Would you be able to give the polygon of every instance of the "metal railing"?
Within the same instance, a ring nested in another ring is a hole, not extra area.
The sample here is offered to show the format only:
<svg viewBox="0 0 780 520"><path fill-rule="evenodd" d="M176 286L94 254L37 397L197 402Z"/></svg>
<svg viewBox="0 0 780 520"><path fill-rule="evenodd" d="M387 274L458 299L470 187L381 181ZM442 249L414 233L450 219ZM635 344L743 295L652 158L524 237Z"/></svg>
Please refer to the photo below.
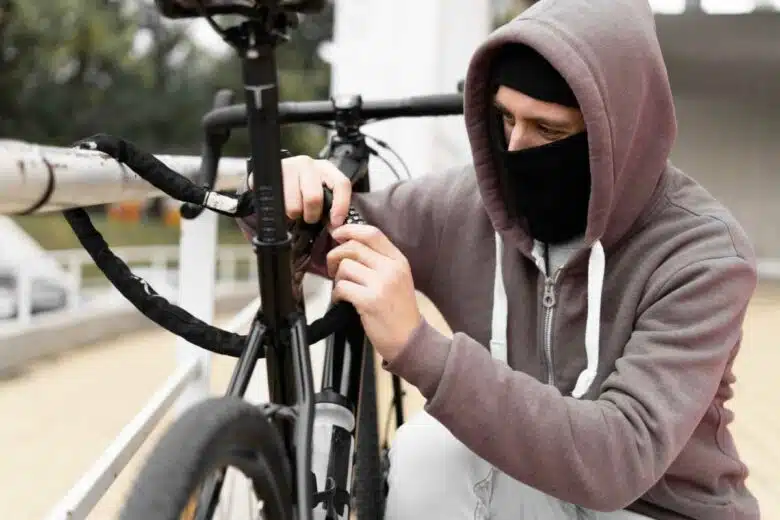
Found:
<svg viewBox="0 0 780 520"><path fill-rule="evenodd" d="M150 198L160 196L160 192L118 162L96 152L0 139L0 215L54 212L67 208ZM47 515L50 520L74 520L86 518L169 409L176 415L209 395L211 357L208 351L198 348L182 339L177 340L177 368L140 411L122 430L104 453ZM217 285L257 278L251 246L218 247L218 215L212 212L204 212L194 220L182 220L179 247L115 248L114 252L129 264L148 263L152 268L176 264L176 303L204 322L213 323ZM83 276L84 266L91 262L84 251L54 252L55 257L67 267L68 306L81 306L81 296L86 289ZM245 158L225 157L220 160L217 189L234 189L244 182L246 174ZM19 309L19 319L33 327L35 319L30 313L34 275L23 265L17 272L19 281L16 298ZM192 180L198 180L201 158L196 156L156 155L158 159ZM260 301L255 300L234 318L227 328L237 330L250 320ZM262 399L261 395L248 395L247 399ZM246 270L241 268L242 262L248 262Z"/></svg>
<svg viewBox="0 0 780 520"><path fill-rule="evenodd" d="M85 295L113 290L107 280L98 271L94 277L85 277L85 266L94 267L94 262L84 249L50 250L49 255L63 267L66 274L65 278L48 279L25 262L13 268L12 274L15 282L13 293L4 295L3 303L5 307L0 314L10 316L0 321L0 325L11 324L34 326L34 314L37 306L51 309L41 311L44 315L75 310L86 303ZM226 290L243 283L256 281L257 277L257 268L253 251L247 245L220 245L216 252L216 283ZM161 276L175 275L178 268L180 252L178 245L152 245L148 246L117 247L111 249L132 268L145 267ZM37 302L33 283L38 281L46 281L48 288L43 296L48 302ZM58 303L61 294L63 301Z"/></svg>
<svg viewBox="0 0 780 520"><path fill-rule="evenodd" d="M102 455L48 514L47 520L77 520L86 518L169 410L173 409L175 415L208 396L211 354L178 338L177 347L177 368L160 387L142 409L122 430ZM159 266L174 262L178 263L178 303L186 310L206 322L214 322L214 295L218 270L228 279L236 280L237 263L255 258L250 246L217 247L217 215L210 212L205 212L193 221L182 220L179 247L135 248L116 248L115 252L127 261L142 262L150 261ZM236 315L225 328L232 331L238 331L250 322L259 305L258 297ZM89 259L77 251L61 251L54 255L72 266L83 266Z"/></svg>
<svg viewBox="0 0 780 520"><path fill-rule="evenodd" d="M235 284L256 280L257 274L256 258L251 248L243 244L237 245L218 245L216 252L216 279L218 283L227 284ZM113 247L112 251L130 266L147 266L154 272L162 272L178 268L180 249L179 245L154 245L152 246L139 246ZM51 256L61 264L80 288L84 286L83 270L84 266L93 266L94 262L89 255L82 247L77 249L51 251ZM105 280L100 274L98 280Z"/></svg>

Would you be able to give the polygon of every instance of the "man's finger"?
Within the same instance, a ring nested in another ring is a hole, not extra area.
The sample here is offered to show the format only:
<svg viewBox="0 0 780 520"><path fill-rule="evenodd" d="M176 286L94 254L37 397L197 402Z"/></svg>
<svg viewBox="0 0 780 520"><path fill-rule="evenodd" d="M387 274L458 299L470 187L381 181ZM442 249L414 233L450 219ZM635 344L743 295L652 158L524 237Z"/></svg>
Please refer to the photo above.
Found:
<svg viewBox="0 0 780 520"><path fill-rule="evenodd" d="M378 268L386 259L379 253L373 250L368 246L356 241L350 241L336 247L328 252L326 258L326 263L329 277L334 277L340 263L347 258L360 263L373 270Z"/></svg>
<svg viewBox="0 0 780 520"><path fill-rule="evenodd" d="M358 284L367 288L376 274L374 271L365 265L350 258L344 258L338 265L336 273L334 277L334 281L347 280Z"/></svg>
<svg viewBox="0 0 780 520"><path fill-rule="evenodd" d="M314 166L313 162L299 170L300 182L300 191L302 199L303 211L303 218L305 222L312 224L317 222L321 219L323 206L323 197L322 180L319 172Z"/></svg>
<svg viewBox="0 0 780 520"><path fill-rule="evenodd" d="M321 160L316 162L323 183L331 189L333 193L333 201L329 217L331 226L335 228L342 225L348 212L352 193L352 187L348 178L334 165L330 161Z"/></svg>
<svg viewBox="0 0 780 520"><path fill-rule="evenodd" d="M296 220L301 216L303 211L300 182L300 177L294 165L283 163L283 190L284 194L285 210L287 217L291 220Z"/></svg>
<svg viewBox="0 0 780 520"><path fill-rule="evenodd" d="M334 284L331 294L331 298L333 302L342 301L346 301L354 305L359 314L366 303L370 298L370 290L363 286L354 282L347 280L340 280Z"/></svg>
<svg viewBox="0 0 780 520"><path fill-rule="evenodd" d="M390 258L398 258L403 255L377 227L361 224L346 224L334 230L331 234L334 239L339 242L344 242L352 240L362 243L379 253Z"/></svg>

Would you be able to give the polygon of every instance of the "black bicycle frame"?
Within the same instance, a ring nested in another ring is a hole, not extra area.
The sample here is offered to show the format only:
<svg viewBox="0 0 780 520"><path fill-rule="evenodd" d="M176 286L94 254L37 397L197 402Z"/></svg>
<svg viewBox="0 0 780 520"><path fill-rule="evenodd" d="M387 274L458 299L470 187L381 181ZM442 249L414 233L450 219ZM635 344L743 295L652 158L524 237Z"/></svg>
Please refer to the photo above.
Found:
<svg viewBox="0 0 780 520"><path fill-rule="evenodd" d="M293 297L291 251L292 239L288 232L284 205L279 126L284 123L336 121L337 134L331 141L327 156L350 180L356 193L369 192L368 149L359 127L373 117L381 118L450 115L462 113L462 96L443 95L373 102L362 111L359 97L326 102L279 103L275 55L276 39L260 21L249 21L240 25L241 54L245 96L245 104L226 106L224 96L203 119L206 135L201 174L210 184L214 180L226 129L240 127L249 127L255 207L258 218L253 247L256 252L262 308L255 317L225 395L240 397L244 395L258 359L266 358L270 403L294 408L298 412L295 424L279 423L289 460L295 460L294 500L300 520L311 518L314 493L311 469L312 435L315 399L305 311L297 308ZM360 408L364 355L373 352L359 319L328 337L321 388L323 394L338 394L345 399L356 415ZM225 474L223 470L207 481L199 497L198 520L210 519L215 511ZM400 378L392 376L396 425L403 423Z"/></svg>
<svg viewBox="0 0 780 520"><path fill-rule="evenodd" d="M267 20L250 20L240 26L241 38L245 44L241 50L242 70L252 164L253 192L258 222L253 245L256 254L262 308L253 321L245 348L236 365L227 392L231 396L243 396L259 357L265 357L267 365L270 403L293 407L297 410L296 425L281 422L280 426L289 459L296 461L295 472L294 502L297 506L299 519L311 518L312 494L310 478L314 394L305 313L296 308L292 290L291 239L287 229L283 193L278 106L279 101L275 51L279 36L268 29ZM225 474L224 470L207 482L199 500L198 517L209 519L215 511Z"/></svg>

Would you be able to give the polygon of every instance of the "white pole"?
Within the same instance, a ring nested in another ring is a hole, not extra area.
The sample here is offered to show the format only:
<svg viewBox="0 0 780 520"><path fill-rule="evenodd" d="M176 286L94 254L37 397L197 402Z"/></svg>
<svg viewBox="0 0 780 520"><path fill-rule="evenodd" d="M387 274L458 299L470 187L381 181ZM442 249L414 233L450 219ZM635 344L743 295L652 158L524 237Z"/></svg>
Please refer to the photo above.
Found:
<svg viewBox="0 0 780 520"><path fill-rule="evenodd" d="M234 250L230 249L226 249L223 254L221 261L224 262L224 268L222 282L228 285L228 287L234 288L237 284L236 276L237 258Z"/></svg>
<svg viewBox="0 0 780 520"><path fill-rule="evenodd" d="M31 320L33 303L32 298L32 292L34 271L27 263L23 262L18 265L16 272L16 295L17 317L18 323L28 326Z"/></svg>
<svg viewBox="0 0 780 520"><path fill-rule="evenodd" d="M76 309L80 303L82 279L82 263L78 253L73 253L68 256L68 275L69 273L67 291L67 305L69 309Z"/></svg>
<svg viewBox="0 0 780 520"><path fill-rule="evenodd" d="M491 6L489 0L335 0L334 41L324 48L323 57L331 62L332 78L331 91L335 94L360 93L365 99L456 92L458 81L465 77L467 65L473 51L485 38L491 28ZM387 141L404 159L415 177L471 160L462 116L445 118L403 119L373 124L366 128L366 133ZM372 188L376 189L393 182L394 178L382 161L371 158ZM405 175L398 165L400 175ZM388 160L395 162L390 154Z"/></svg>
<svg viewBox="0 0 780 520"><path fill-rule="evenodd" d="M49 513L45 520L81 520L85 519L112 485L168 410L170 405L187 383L198 375L198 366L196 362L180 365L177 369L155 393L142 409L124 428L98 459L71 489L68 493Z"/></svg>
<svg viewBox="0 0 780 520"><path fill-rule="evenodd" d="M213 324L216 277L216 262L218 235L218 215L210 211L204 211L194 220L182 219L179 255L178 290L178 305L205 322ZM201 363L200 375L184 392L174 408L177 416L190 406L206 398L210 393L211 352L193 345L179 337L177 345L177 356L179 363L186 364L194 358Z"/></svg>

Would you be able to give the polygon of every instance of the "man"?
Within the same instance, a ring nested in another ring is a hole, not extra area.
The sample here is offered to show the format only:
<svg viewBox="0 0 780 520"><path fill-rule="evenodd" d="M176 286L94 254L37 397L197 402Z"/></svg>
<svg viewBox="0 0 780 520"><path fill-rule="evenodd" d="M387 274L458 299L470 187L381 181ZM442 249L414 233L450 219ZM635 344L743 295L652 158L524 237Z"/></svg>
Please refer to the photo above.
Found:
<svg viewBox="0 0 780 520"><path fill-rule="evenodd" d="M543 0L491 35L470 61L465 88L465 118L473 156L473 166L396 185L381 192L351 196L348 184L330 164L299 156L284 161L285 195L289 217L314 222L322 216L322 183L334 189L329 251L318 263L335 281L334 298L353 302L386 368L416 386L428 400L424 411L401 428L392 446L387 519L634 518L715 520L760 518L756 501L745 486L746 471L727 428L733 416L725 407L734 379L731 368L740 344L744 314L756 284L755 257L747 237L732 215L701 187L668 162L677 129L672 97L650 10L646 0ZM451 339L439 333L421 317L414 294L415 287L432 299L455 333ZM342 225L350 200L373 226Z"/></svg>

